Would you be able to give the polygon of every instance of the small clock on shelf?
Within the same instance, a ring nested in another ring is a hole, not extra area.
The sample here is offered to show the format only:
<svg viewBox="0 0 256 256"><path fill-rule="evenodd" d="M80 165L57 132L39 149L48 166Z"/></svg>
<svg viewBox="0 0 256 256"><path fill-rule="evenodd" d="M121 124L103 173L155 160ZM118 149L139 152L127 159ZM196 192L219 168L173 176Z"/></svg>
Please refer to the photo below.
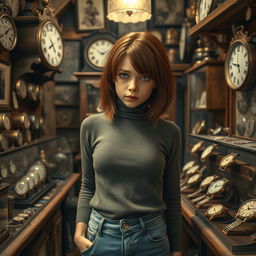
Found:
<svg viewBox="0 0 256 256"><path fill-rule="evenodd" d="M84 65L82 71L89 72L93 72L102 71L104 65L106 60L106 58L109 52L113 46L117 38L117 36L112 33L108 32L95 32L85 37L84 36L82 40L83 46L83 57Z"/></svg>
<svg viewBox="0 0 256 256"><path fill-rule="evenodd" d="M250 89L255 85L256 79L255 73L256 63L256 45L254 41L253 37L248 35L248 32L244 31L243 25L234 30L234 36L231 41L227 54L225 64L225 77L228 85L231 89L235 90L246 91Z"/></svg>

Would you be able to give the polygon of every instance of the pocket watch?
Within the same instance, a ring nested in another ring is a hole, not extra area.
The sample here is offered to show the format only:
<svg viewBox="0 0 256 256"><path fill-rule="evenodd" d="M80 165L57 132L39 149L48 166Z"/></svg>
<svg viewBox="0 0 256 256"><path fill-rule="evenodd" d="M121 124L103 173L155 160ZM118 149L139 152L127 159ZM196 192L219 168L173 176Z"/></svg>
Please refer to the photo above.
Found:
<svg viewBox="0 0 256 256"><path fill-rule="evenodd" d="M199 208L204 204L211 200L212 199L219 195L222 195L224 191L225 192L227 184L229 184L229 180L225 178L220 179L216 180L208 187L206 194L198 203L197 201L196 207Z"/></svg>
<svg viewBox="0 0 256 256"><path fill-rule="evenodd" d="M205 142L203 141L199 141L198 143L194 144L190 151L191 154L194 154L201 150L203 145Z"/></svg>
<svg viewBox="0 0 256 256"><path fill-rule="evenodd" d="M248 220L252 220L256 219L256 199L250 199L241 204L241 205L239 208L234 221L223 228L225 229L221 230L223 231L223 233L227 235L231 230L237 227L243 223L243 222L247 222Z"/></svg>
<svg viewBox="0 0 256 256"><path fill-rule="evenodd" d="M27 94L27 90L26 81L22 78L20 78L16 80L14 86L15 91L18 98L22 100L26 98Z"/></svg>
<svg viewBox="0 0 256 256"><path fill-rule="evenodd" d="M11 122L9 114L4 113L0 113L0 129L9 130L10 130L11 126Z"/></svg>
<svg viewBox="0 0 256 256"><path fill-rule="evenodd" d="M205 161L206 159L210 157L211 154L213 154L213 151L217 148L217 144L212 144L210 145L206 148L204 150L201 155L200 159L202 160L200 161Z"/></svg>
<svg viewBox="0 0 256 256"><path fill-rule="evenodd" d="M19 181L15 184L14 189L15 193L20 196L24 196L28 193L29 189L29 183L28 185L27 181L21 180Z"/></svg>
<svg viewBox="0 0 256 256"><path fill-rule="evenodd" d="M117 38L113 33L107 32L95 32L85 37L84 36L82 40L83 46L83 52L84 64L83 71L89 71L87 72L96 71L102 71L102 69L104 65L109 52L113 46Z"/></svg>
<svg viewBox="0 0 256 256"><path fill-rule="evenodd" d="M4 11L7 13L2 13L0 16L0 48L9 51L13 50L16 45L17 41L17 32L15 23L14 23L12 18L7 12L9 11ZM1 10L6 9L6 5L5 4L1 4L0 7L0 11L3 11Z"/></svg>
<svg viewBox="0 0 256 256"><path fill-rule="evenodd" d="M235 160L239 154L233 153L231 153L227 155L222 158L219 164L219 169L225 171L226 168L231 165L235 164Z"/></svg>
<svg viewBox="0 0 256 256"><path fill-rule="evenodd" d="M205 216L209 218L210 221L216 218L223 217L228 215L228 210L224 205L220 204L215 204L211 205L207 210L206 209Z"/></svg>
<svg viewBox="0 0 256 256"><path fill-rule="evenodd" d="M239 26L234 32L234 36L230 44L226 57L224 69L225 69L225 78L228 85L231 89L235 90L239 90L243 91L248 90L255 85L256 79L255 73L256 63L256 48L255 44L252 40L252 37L248 36L248 33L243 31L243 26Z"/></svg>
<svg viewBox="0 0 256 256"><path fill-rule="evenodd" d="M16 128L22 128L29 129L30 125L30 121L28 115L25 113L17 113L13 115L12 120L13 123Z"/></svg>

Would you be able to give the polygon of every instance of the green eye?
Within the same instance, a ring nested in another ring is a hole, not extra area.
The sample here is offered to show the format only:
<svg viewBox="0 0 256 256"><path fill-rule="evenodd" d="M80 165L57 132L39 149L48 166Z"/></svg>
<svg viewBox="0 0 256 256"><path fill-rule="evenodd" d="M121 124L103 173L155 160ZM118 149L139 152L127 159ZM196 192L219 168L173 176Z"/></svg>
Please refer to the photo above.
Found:
<svg viewBox="0 0 256 256"><path fill-rule="evenodd" d="M148 76L141 76L140 80L144 81L148 81L152 79Z"/></svg>
<svg viewBox="0 0 256 256"><path fill-rule="evenodd" d="M117 75L121 78L125 79L129 77L128 74L124 73L120 73Z"/></svg>

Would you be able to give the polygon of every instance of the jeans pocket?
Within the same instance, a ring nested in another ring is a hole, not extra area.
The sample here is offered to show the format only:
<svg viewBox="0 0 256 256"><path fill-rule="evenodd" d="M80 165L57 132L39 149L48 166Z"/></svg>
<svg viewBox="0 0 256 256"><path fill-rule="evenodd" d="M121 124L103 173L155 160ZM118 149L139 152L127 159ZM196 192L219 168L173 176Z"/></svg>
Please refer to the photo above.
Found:
<svg viewBox="0 0 256 256"><path fill-rule="evenodd" d="M90 220L88 224L88 226L86 234L86 238L92 242L92 245L89 247L79 252L84 256L87 255L89 256L90 255L86 253L90 253L95 246L96 241L97 243L98 235L98 223L92 220Z"/></svg>
<svg viewBox="0 0 256 256"><path fill-rule="evenodd" d="M147 223L146 228L146 234L149 240L155 242L160 242L165 240L168 239L167 236L167 229L166 224L162 216L159 216L151 222Z"/></svg>

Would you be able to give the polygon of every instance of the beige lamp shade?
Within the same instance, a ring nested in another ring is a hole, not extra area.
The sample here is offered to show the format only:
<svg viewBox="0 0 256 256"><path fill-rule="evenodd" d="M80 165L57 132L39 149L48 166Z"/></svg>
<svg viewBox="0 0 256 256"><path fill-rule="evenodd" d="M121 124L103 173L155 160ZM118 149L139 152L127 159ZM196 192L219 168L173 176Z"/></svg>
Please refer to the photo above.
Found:
<svg viewBox="0 0 256 256"><path fill-rule="evenodd" d="M149 0L108 0L108 11L107 18L115 22L129 23L133 23L142 22L147 20L151 18L152 14L151 13L151 1Z"/></svg>

